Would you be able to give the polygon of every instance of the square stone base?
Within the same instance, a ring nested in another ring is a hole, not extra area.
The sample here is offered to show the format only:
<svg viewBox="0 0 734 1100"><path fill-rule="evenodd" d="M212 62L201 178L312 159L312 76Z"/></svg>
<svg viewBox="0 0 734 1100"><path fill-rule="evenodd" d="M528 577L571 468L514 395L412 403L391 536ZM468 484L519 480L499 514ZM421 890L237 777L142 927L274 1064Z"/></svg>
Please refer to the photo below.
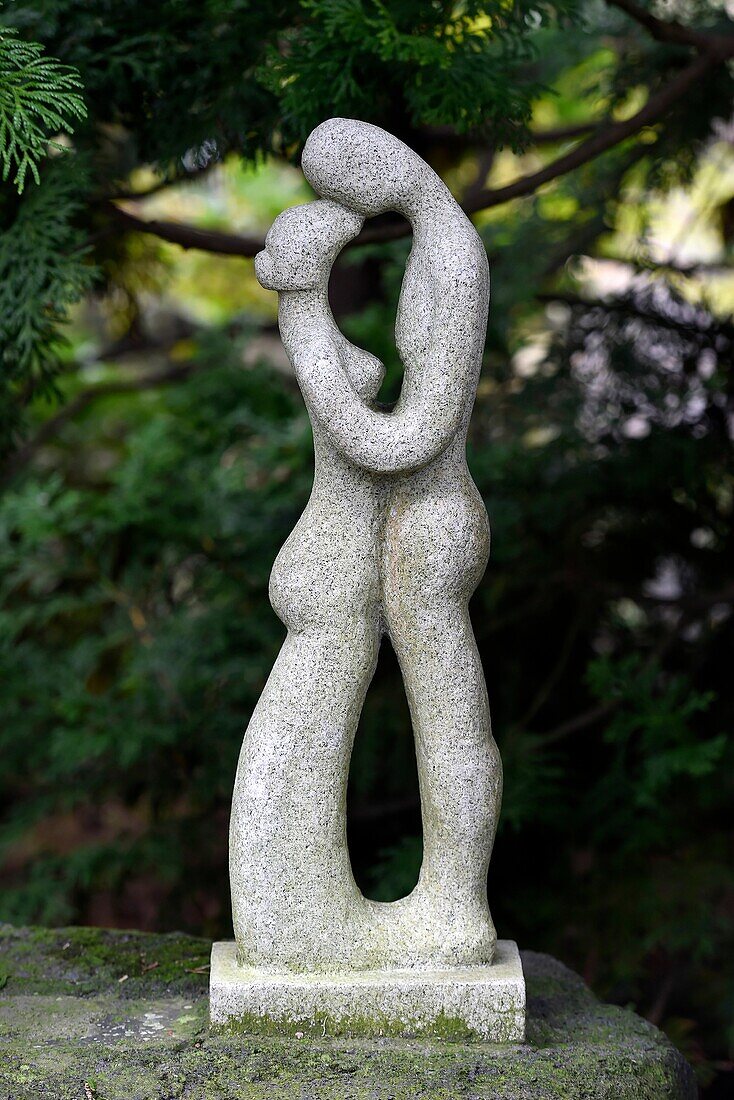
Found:
<svg viewBox="0 0 734 1100"><path fill-rule="evenodd" d="M212 1024L256 1034L339 1036L432 1036L452 1040L473 1039L496 1043L523 1042L525 1034L525 982L517 945L512 941L499 941L494 962L489 966L435 971L401 970L299 974L267 971L237 966L234 942L213 943L210 976L210 1017Z"/></svg>

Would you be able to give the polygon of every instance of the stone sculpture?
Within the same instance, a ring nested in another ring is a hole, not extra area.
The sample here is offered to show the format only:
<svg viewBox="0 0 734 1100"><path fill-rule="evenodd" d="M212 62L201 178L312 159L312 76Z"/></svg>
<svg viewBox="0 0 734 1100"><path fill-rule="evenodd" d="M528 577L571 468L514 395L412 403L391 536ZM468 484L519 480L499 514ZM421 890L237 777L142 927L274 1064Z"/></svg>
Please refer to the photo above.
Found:
<svg viewBox="0 0 734 1100"><path fill-rule="evenodd" d="M315 454L315 481L307 508L277 557L270 580L270 602L289 632L246 732L236 776L230 831L230 871L237 958L218 959L228 981L261 981L266 973L280 974L280 989L299 974L431 972L472 974L484 989L497 946L485 886L501 796L501 761L491 733L485 680L466 607L489 557L487 513L465 463L466 436L480 370L489 297L487 253L473 226L434 171L402 142L377 127L353 120L331 119L310 134L301 167L321 199L283 212L275 221L255 262L260 284L279 293L280 332L312 420ZM353 740L383 634L388 634L400 664L413 722L423 818L424 856L418 884L409 896L390 904L364 898L353 878L346 839L346 790ZM401 293L394 336L405 369L400 399L391 411L374 405L384 369L378 359L347 341L331 316L327 291L331 268L342 247L360 232L364 218L391 209L405 215L414 232ZM410 985L411 1019L421 1017L414 997L432 1002L434 1017L445 1009L419 978ZM504 977L519 991L516 947L505 944L500 953Z"/></svg>

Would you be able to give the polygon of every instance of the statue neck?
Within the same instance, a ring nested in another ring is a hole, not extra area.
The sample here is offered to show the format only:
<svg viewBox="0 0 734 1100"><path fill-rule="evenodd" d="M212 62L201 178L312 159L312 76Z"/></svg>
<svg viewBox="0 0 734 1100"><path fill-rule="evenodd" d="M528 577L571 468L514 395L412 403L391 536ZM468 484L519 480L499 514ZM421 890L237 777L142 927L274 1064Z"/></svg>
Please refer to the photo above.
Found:
<svg viewBox="0 0 734 1100"><path fill-rule="evenodd" d="M326 286L320 286L312 289L292 291L283 291L279 293L278 321L282 340L287 353L291 359L304 341L304 336L317 335L332 339L338 339L341 335L330 308Z"/></svg>

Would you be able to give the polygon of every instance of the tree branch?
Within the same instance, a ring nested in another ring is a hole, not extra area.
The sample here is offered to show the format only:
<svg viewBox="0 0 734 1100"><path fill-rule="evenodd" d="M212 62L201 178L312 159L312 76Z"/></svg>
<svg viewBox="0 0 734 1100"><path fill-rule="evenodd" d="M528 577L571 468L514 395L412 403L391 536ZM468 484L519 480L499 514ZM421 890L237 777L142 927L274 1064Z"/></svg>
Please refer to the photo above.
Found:
<svg viewBox="0 0 734 1100"><path fill-rule="evenodd" d="M554 144L582 137L594 131L599 125L599 121L591 121L572 125L548 128L538 131L530 131L531 145L543 145Z"/></svg>
<svg viewBox="0 0 734 1100"><path fill-rule="evenodd" d="M632 0L607 0L608 4L622 11L647 30L654 39L660 42L692 47L699 51L717 57L731 56L734 51L734 35L716 35L697 31L676 21L661 20Z"/></svg>
<svg viewBox="0 0 734 1100"><path fill-rule="evenodd" d="M135 218L132 213L116 206L118 202L132 202L144 200L174 186L184 183L193 182L209 173L220 162L213 161L184 175L159 179L146 190L136 191L131 189L121 190L107 197L108 208L113 205L114 214ZM572 125L553 127L530 133L531 145L548 145L573 140L587 134L598 126L598 122L590 121ZM190 234L185 232L189 227L181 223L151 220L145 223L149 228L139 232L149 232L184 248L205 247L190 242ZM260 243L258 238L221 233L214 230L207 232L214 246L204 250L226 254L245 255L241 250ZM465 136L446 129L448 134L457 141L465 140ZM151 227L163 227L160 231ZM144 219L137 219L141 225Z"/></svg>
<svg viewBox="0 0 734 1100"><path fill-rule="evenodd" d="M117 206L112 202L108 202L105 207L109 215L119 224L128 230L151 234L185 249L194 248L217 254L252 257L264 247L264 239L257 237L236 234L213 229L205 229L187 224L164 220L145 220Z"/></svg>
<svg viewBox="0 0 734 1100"><path fill-rule="evenodd" d="M102 397L142 391L183 380L202 368L198 362L187 362L182 364L170 365L160 370L132 379L122 379L101 383L77 393L61 410L44 422L33 437L8 458L0 473L0 484L6 484L15 477L41 447L60 432L63 427L92 402Z"/></svg>
<svg viewBox="0 0 734 1100"><path fill-rule="evenodd" d="M486 189L479 193L466 210L470 213L496 206L515 198L531 194L541 186L587 163L643 129L658 122L678 100L682 99L693 85L717 63L707 54L702 54L678 74L674 80L650 97L642 108L627 120L611 123L600 128L590 137L565 154L536 172L527 175L502 188Z"/></svg>
<svg viewBox="0 0 734 1100"><path fill-rule="evenodd" d="M474 213L532 193L541 186L587 163L647 127L658 123L676 103L686 95L691 87L709 71L727 58L734 56L734 37L728 36L715 37L692 32L697 40L701 36L705 45L701 53L668 84L651 96L640 110L628 119L599 126L588 139L582 142L573 149L536 172L524 176L502 188L480 190L465 207L466 213ZM626 4L629 0L618 0Z"/></svg>
<svg viewBox="0 0 734 1100"><path fill-rule="evenodd" d="M478 147L483 147L488 143L489 135L485 132L474 131L460 132L450 126L423 127L420 132L422 136L435 141L448 148L472 149ZM530 130L527 136L529 145L550 144L580 137L597 127L598 120L536 130Z"/></svg>

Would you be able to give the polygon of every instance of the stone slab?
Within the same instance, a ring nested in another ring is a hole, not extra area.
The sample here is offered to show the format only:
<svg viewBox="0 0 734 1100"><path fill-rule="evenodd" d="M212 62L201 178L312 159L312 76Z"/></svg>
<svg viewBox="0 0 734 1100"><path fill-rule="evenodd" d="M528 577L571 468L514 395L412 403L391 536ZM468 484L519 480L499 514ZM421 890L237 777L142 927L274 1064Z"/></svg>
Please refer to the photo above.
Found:
<svg viewBox="0 0 734 1100"><path fill-rule="evenodd" d="M691 1068L662 1032L629 1010L599 1002L577 975L549 955L521 952L527 990L527 1031L525 1043L499 1045L419 1039L333 1039L319 1036L251 1036L210 1028L208 1006L210 941L177 934L161 935L90 928L16 928L0 924L0 1100L125 1100L387 1100L390 1096L404 1100L695 1100L697 1093Z"/></svg>
<svg viewBox="0 0 734 1100"><path fill-rule="evenodd" d="M211 958L210 981L210 1014L212 1023L255 1034L314 1035L337 1037L428 1037L506 1043L521 1043L525 1036L525 982L517 943L506 940L497 943L495 961L490 966L430 971L412 969L314 973L275 972L237 966L234 942L214 942Z"/></svg>

